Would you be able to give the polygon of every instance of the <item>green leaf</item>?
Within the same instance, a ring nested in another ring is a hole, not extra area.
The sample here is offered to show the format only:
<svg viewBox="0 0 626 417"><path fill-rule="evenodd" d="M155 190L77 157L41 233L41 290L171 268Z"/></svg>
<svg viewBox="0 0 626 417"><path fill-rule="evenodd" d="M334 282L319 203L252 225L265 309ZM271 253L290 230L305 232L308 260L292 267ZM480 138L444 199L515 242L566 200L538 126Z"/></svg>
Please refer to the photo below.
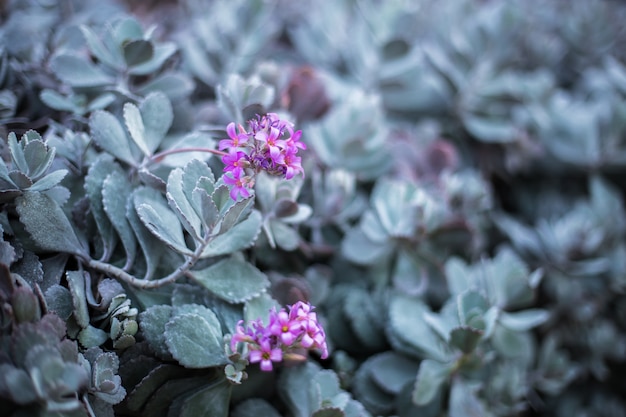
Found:
<svg viewBox="0 0 626 417"><path fill-rule="evenodd" d="M307 362L300 366L287 368L281 373L280 378L277 384L280 396L283 400L289 410L294 417L309 417L314 410L307 390L302 388L308 386L315 375L320 370L318 366Z"/></svg>
<svg viewBox="0 0 626 417"><path fill-rule="evenodd" d="M549 312L543 309L528 309L521 311L512 313L504 312L500 313L498 320L504 327L514 331L526 331L542 324L548 320L550 316Z"/></svg>
<svg viewBox="0 0 626 417"><path fill-rule="evenodd" d="M34 181L37 181L40 177L44 175L50 167L53 161L56 152L54 148L49 149L43 141L39 139L31 140L24 146L23 150L24 158L28 168L28 172L24 172Z"/></svg>
<svg viewBox="0 0 626 417"><path fill-rule="evenodd" d="M166 204L162 196L156 191L145 188L142 192L136 192L134 195L134 202L137 213L144 225L160 240L173 249L183 254L192 255L192 253L187 247L185 242L181 225L179 219L170 209Z"/></svg>
<svg viewBox="0 0 626 417"><path fill-rule="evenodd" d="M430 311L427 305L420 299L397 294L391 301L389 312L389 319L390 331L401 341L406 345L405 349L409 349L414 350L416 355L425 358L435 359L444 362L448 356L437 336L429 326L424 319L424 315Z"/></svg>
<svg viewBox="0 0 626 417"><path fill-rule="evenodd" d="M74 308L74 316L77 323L81 328L86 328L90 322L90 318L86 298L86 292L84 272L80 271L66 271L66 279L72 296L72 300Z"/></svg>
<svg viewBox="0 0 626 417"><path fill-rule="evenodd" d="M165 94L171 101L175 102L187 98L193 91L195 86L193 81L185 73L179 72L168 71L153 78L138 88L138 93L145 96L151 93L158 92ZM141 71L141 67L134 71Z"/></svg>
<svg viewBox="0 0 626 417"><path fill-rule="evenodd" d="M259 319L266 325L268 325L269 319L269 313L272 308L280 309L280 304L266 292L262 292L259 296L253 298L245 303L244 308L244 321L249 322Z"/></svg>
<svg viewBox="0 0 626 417"><path fill-rule="evenodd" d="M148 190L147 188L137 188L133 193L132 197L128 201L126 216L129 223L141 247L146 265L146 269L144 278L148 279L152 277L157 268L161 263L161 255L165 248L158 239L154 239L153 235L143 223L140 219L134 207L135 196ZM154 189L153 192L159 194Z"/></svg>
<svg viewBox="0 0 626 417"><path fill-rule="evenodd" d="M202 270L196 270L190 271L190 275L199 283L221 299L231 303L241 303L256 297L269 287L270 283L266 275L259 270L250 263L236 257L230 257Z"/></svg>
<svg viewBox="0 0 626 417"><path fill-rule="evenodd" d="M114 79L99 68L84 58L77 55L69 54L61 54L53 57L50 63L50 66L54 74L63 82L73 87L100 87L113 84Z"/></svg>
<svg viewBox="0 0 626 417"><path fill-rule="evenodd" d="M254 209L247 218L234 226L226 233L212 238L202 253L202 257L208 257L229 254L239 251L251 246L256 240L261 228L262 218L261 213Z"/></svg>
<svg viewBox="0 0 626 417"><path fill-rule="evenodd" d="M13 168L27 175L29 169L28 164L25 158L23 148L24 144L18 141L16 136L14 132L10 132L7 138L13 164Z"/></svg>
<svg viewBox="0 0 626 417"><path fill-rule="evenodd" d="M145 155L150 156L151 152L148 147L145 141L145 128L139 108L134 103L126 102L123 107L123 115L126 126L134 142Z"/></svg>
<svg viewBox="0 0 626 417"><path fill-rule="evenodd" d="M104 210L104 206L102 200L102 190L104 182L107 176L113 172L120 170L119 165L114 162L113 158L108 155L104 154L94 161L89 168L84 184L86 195L89 199L91 214L95 220L98 231L101 237L104 250L106 256L112 253L118 237L107 215Z"/></svg>
<svg viewBox="0 0 626 417"><path fill-rule="evenodd" d="M126 217L127 207L128 201L132 192L132 186L124 174L118 171L114 171L107 176L103 184L102 195L104 209L111 223L119 235L125 250L127 259L126 264L127 267L131 266L135 259L137 248L137 242Z"/></svg>
<svg viewBox="0 0 626 417"><path fill-rule="evenodd" d="M112 114L104 110L97 110L91 114L89 122L92 137L97 144L108 153L125 162L133 166L136 164L135 158L129 142L128 138L124 129L116 117Z"/></svg>
<svg viewBox="0 0 626 417"><path fill-rule="evenodd" d="M465 128L477 139L482 142L489 143L509 143L513 142L517 139L518 133L517 129L514 124L507 119L497 119L485 117L482 117L467 113L462 117Z"/></svg>
<svg viewBox="0 0 626 417"><path fill-rule="evenodd" d="M19 215L21 223L23 224L30 235L40 248L47 251L72 253L70 254L83 255L85 251L72 226L63 211L55 201L45 194L38 192L24 192L23 195L16 198L16 209Z"/></svg>
<svg viewBox="0 0 626 417"><path fill-rule="evenodd" d="M494 415L486 409L485 405L478 397L477 392L480 387L471 385L460 378L455 378L452 383L449 401L449 417L491 417Z"/></svg>
<svg viewBox="0 0 626 417"><path fill-rule="evenodd" d="M204 368L226 364L226 359L224 351L224 344L220 325L217 317L210 323L198 314L183 314L173 317L165 326L165 337L166 343L173 357L182 365L189 368Z"/></svg>
<svg viewBox="0 0 626 417"><path fill-rule="evenodd" d="M154 53L154 47L151 41L140 39L136 39L138 40L133 40L124 44L123 49L124 58L126 62L127 66L132 67L143 63L149 60L153 57Z"/></svg>
<svg viewBox="0 0 626 417"><path fill-rule="evenodd" d="M420 366L418 362L393 351L388 351L375 355L369 359L370 365L370 377L375 381L379 388L393 395L398 395L406 385L414 381Z"/></svg>
<svg viewBox="0 0 626 417"><path fill-rule="evenodd" d="M141 103L140 106L141 115L145 129L144 140L150 155L158 148L169 130L172 124L174 117L173 109L170 101L164 93L160 92L154 92L147 95Z"/></svg>
<svg viewBox="0 0 626 417"><path fill-rule="evenodd" d="M251 398L245 400L237 405L235 409L233 410L232 417L257 417L261 416L266 417L281 417L277 410L269 403L266 400L258 398Z"/></svg>
<svg viewBox="0 0 626 417"><path fill-rule="evenodd" d="M162 358L166 359L170 357L171 355L167 346L164 332L166 323L170 320L173 309L170 305L154 305L139 314L139 325L143 336L148 342L153 351Z"/></svg>
<svg viewBox="0 0 626 417"><path fill-rule="evenodd" d="M273 238L273 239L278 247L286 251L291 251L295 250L299 247L301 239L299 233L293 228L281 221L276 219L269 219L269 229Z"/></svg>
<svg viewBox="0 0 626 417"><path fill-rule="evenodd" d="M137 75L148 75L157 71L165 62L169 58L177 51L177 47L175 43L171 42L163 43L154 47L152 56L147 60L133 64L129 71L130 74Z"/></svg>
<svg viewBox="0 0 626 417"><path fill-rule="evenodd" d="M426 359L420 363L419 369L412 396L413 403L419 406L428 404L434 400L444 384L449 377L452 370L450 365L429 359Z"/></svg>
<svg viewBox="0 0 626 417"><path fill-rule="evenodd" d="M224 381L220 381L189 396L185 399L179 415L181 417L209 416L214 417L229 417L229 412L230 398L232 389L232 385Z"/></svg>
<svg viewBox="0 0 626 417"><path fill-rule="evenodd" d="M344 413L341 409L332 407L333 408L323 408L316 411L310 416L312 417L345 417Z"/></svg>
<svg viewBox="0 0 626 417"><path fill-rule="evenodd" d="M89 325L82 329L78 335L78 340L82 346L86 348L97 347L103 344L108 340L108 336L107 332Z"/></svg>
<svg viewBox="0 0 626 417"><path fill-rule="evenodd" d="M452 330L450 334L450 345L460 350L466 354L471 353L476 347L481 339L483 335L483 331L467 326L461 326Z"/></svg>
<svg viewBox="0 0 626 417"><path fill-rule="evenodd" d="M50 189L54 187L60 183L64 179L68 172L68 171L64 169L60 169L52 172L49 174L38 180L31 186L26 189L29 191L45 191Z"/></svg>
<svg viewBox="0 0 626 417"><path fill-rule="evenodd" d="M58 315L61 319L66 320L70 317L74 309L71 292L68 289L58 284L54 284L47 289L45 293L45 300L48 311L53 312Z"/></svg>
<svg viewBox="0 0 626 417"><path fill-rule="evenodd" d="M45 89L41 91L40 96L41 101L50 108L61 111L75 112L79 112L79 107L72 98L71 96L69 97L64 96L53 90L49 89Z"/></svg>
<svg viewBox="0 0 626 417"><path fill-rule="evenodd" d="M100 61L113 68L120 69L123 67L123 61L119 51L113 51L93 32L89 26L81 24L80 29L92 54Z"/></svg>
<svg viewBox="0 0 626 417"><path fill-rule="evenodd" d="M202 234L201 221L186 194L183 181L184 173L183 169L178 168L171 171L168 177L166 198L170 207L176 214L180 222L190 235L194 237L198 242L202 242Z"/></svg>

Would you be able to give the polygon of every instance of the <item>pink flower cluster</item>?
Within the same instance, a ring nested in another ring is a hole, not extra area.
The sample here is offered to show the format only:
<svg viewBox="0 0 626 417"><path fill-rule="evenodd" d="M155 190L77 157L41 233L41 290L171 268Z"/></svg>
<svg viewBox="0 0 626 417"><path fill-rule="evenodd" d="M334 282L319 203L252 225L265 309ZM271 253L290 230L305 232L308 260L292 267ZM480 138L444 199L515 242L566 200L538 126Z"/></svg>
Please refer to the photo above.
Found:
<svg viewBox="0 0 626 417"><path fill-rule="evenodd" d="M284 354L292 350L303 348L308 349L321 349L321 359L328 358L328 351L324 330L317 320L316 314L309 303L299 302L289 307L289 311L282 309L278 312L274 309L270 312L269 325L265 327L260 320L253 321L249 327L243 328L243 320L238 323L236 331L231 340L231 349L235 352L239 342L247 343L249 351L249 362L254 363L259 363L262 371L271 371L274 363L282 361Z"/></svg>
<svg viewBox="0 0 626 417"><path fill-rule="evenodd" d="M254 175L260 171L290 179L299 173L304 174L301 164L301 158L297 155L298 149L306 149L305 144L300 141L302 130L294 131L292 123L280 119L276 113L268 113L248 121L249 132L241 125L237 126L233 123L228 124L226 131L229 137L219 141L219 150L228 150L227 154L222 157L225 168L224 182L231 187L230 196L235 201L239 195L247 198L250 194L249 190L254 184Z"/></svg>

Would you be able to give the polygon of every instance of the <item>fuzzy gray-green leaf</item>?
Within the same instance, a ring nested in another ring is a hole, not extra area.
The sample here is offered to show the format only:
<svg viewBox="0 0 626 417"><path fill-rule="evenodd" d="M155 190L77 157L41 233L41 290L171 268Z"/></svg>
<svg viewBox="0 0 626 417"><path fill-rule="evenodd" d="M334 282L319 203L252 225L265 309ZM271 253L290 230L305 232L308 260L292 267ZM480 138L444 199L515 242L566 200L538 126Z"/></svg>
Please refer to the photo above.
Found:
<svg viewBox="0 0 626 417"><path fill-rule="evenodd" d="M230 257L202 270L194 270L189 272L195 280L214 294L224 300L231 303L238 303L246 301L258 295L269 287L270 283L266 275L251 264L241 259L234 257Z"/></svg>
<svg viewBox="0 0 626 417"><path fill-rule="evenodd" d="M62 54L52 58L50 65L52 70L57 77L64 82L73 87L99 87L111 84L113 83L113 78L107 74L98 67L91 63L86 59L77 55L71 54Z"/></svg>
<svg viewBox="0 0 626 417"><path fill-rule="evenodd" d="M117 118L112 114L104 110L97 110L91 114L89 121L89 125L92 137L98 145L110 154L131 165L136 165L135 158L132 151L129 140L123 127Z"/></svg>
<svg viewBox="0 0 626 417"><path fill-rule="evenodd" d="M202 257L206 257L222 255L233 253L250 247L255 242L261 227L262 220L261 215L258 211L253 210L247 218L231 228L227 233L213 237L202 253Z"/></svg>
<svg viewBox="0 0 626 417"><path fill-rule="evenodd" d="M55 201L45 194L38 192L24 192L23 195L16 199L16 209L19 215L21 221L31 236L40 248L47 251L57 251L75 254L79 255L84 253L85 251L71 224L63 211Z"/></svg>
<svg viewBox="0 0 626 417"><path fill-rule="evenodd" d="M175 250L181 253L188 254L192 253L187 247L185 242L181 225L179 219L169 208L160 194L145 188L143 192L134 194L134 203L139 217L143 223L156 237Z"/></svg>
<svg viewBox="0 0 626 417"><path fill-rule="evenodd" d="M115 170L114 172L107 176L103 184L102 193L102 199L104 210L119 236L126 252L126 265L129 266L134 262L136 256L137 244L134 234L129 226L129 223L126 217L127 207L128 201L132 192L132 186L124 174Z"/></svg>
<svg viewBox="0 0 626 417"><path fill-rule="evenodd" d="M222 365L226 362L224 351L223 339L220 326L217 317L210 323L205 320L202 316L195 314L182 314L172 318L165 326L165 340L168 347L173 356L181 365L191 368L203 368Z"/></svg>
<svg viewBox="0 0 626 417"><path fill-rule="evenodd" d="M200 241L202 237L201 221L186 194L183 181L184 171L180 167L171 171L168 177L166 198L170 207L175 213L183 226L195 239Z"/></svg>

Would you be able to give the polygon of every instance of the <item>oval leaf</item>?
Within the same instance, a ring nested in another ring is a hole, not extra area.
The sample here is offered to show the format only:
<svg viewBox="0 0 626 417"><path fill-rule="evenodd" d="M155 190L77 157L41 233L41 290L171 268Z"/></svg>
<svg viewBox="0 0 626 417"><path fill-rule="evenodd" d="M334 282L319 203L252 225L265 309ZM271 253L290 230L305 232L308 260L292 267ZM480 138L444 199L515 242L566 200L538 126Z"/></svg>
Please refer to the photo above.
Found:
<svg viewBox="0 0 626 417"><path fill-rule="evenodd" d="M226 359L224 351L224 344L219 322L216 316L213 323L209 323L202 317L196 314L182 314L171 319L165 326L165 338L167 346L175 359L182 365L189 368L203 368L222 365L226 363Z"/></svg>
<svg viewBox="0 0 626 417"><path fill-rule="evenodd" d="M257 296L269 287L270 283L266 275L248 262L232 257L231 257L202 270L190 271L191 276L198 282L214 294L224 300L231 303L240 303L251 299Z"/></svg>

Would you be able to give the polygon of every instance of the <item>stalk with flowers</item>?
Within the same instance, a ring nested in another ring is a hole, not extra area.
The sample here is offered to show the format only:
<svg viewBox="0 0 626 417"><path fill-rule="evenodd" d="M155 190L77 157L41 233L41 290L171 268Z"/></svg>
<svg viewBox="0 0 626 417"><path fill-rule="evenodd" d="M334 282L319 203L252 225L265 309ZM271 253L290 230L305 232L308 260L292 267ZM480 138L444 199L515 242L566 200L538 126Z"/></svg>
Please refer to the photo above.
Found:
<svg viewBox="0 0 626 417"><path fill-rule="evenodd" d="M283 308L277 312L275 308L270 311L269 322L266 327L260 319L252 321L249 326L244 328L242 320L238 323L236 333L232 336L230 344L232 352L237 352L239 344L244 343L250 363L259 363L261 371L272 371L275 363L281 362L286 358L297 360L302 360L306 358L297 352L301 350L320 350L322 359L328 358L328 349L324 329L318 321L314 308L311 304L300 301L288 307L288 311Z"/></svg>

